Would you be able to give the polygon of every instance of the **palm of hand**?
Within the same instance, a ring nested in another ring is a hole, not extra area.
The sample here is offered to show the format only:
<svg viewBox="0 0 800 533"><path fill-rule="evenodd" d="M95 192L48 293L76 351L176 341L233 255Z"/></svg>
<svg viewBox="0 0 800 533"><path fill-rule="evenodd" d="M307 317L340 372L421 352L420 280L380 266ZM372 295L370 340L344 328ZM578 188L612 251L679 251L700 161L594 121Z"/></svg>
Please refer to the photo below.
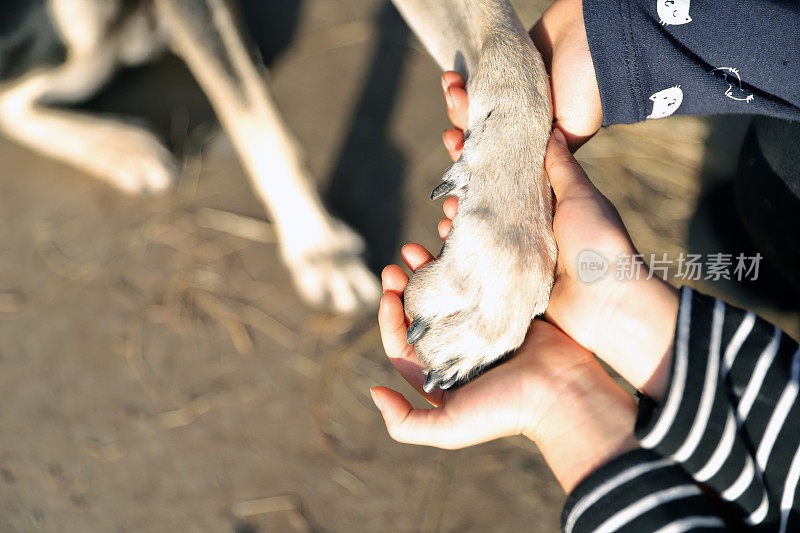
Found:
<svg viewBox="0 0 800 533"><path fill-rule="evenodd" d="M597 335L606 331L613 323L627 294L627 284L616 279L615 262L619 256L635 254L635 250L615 209L594 187L584 182L578 190L561 191L561 198L557 201L553 224L559 250L555 281L545 317L568 333L583 346L596 351ZM590 252L594 258L601 257L606 263L606 272L597 280L582 280L579 270L583 252ZM552 175L554 162L548 165Z"/></svg>
<svg viewBox="0 0 800 533"><path fill-rule="evenodd" d="M373 397L381 410L392 438L402 442L431 445L444 448L459 448L514 434L524 434L536 441L541 428L557 425L554 406L563 399L561 392L589 372L596 363L590 353L579 346L553 326L542 321L535 321L524 342L513 358L492 369L473 381L451 392L435 391L429 395L422 390L425 375L413 349L405 340L407 325L400 297L408 279L400 267L391 264L382 274L384 293L379 313L379 322L385 351L400 374L436 408L428 410L413 409L410 403L399 393L383 387L373 389ZM432 259L431 255L419 245L407 245L402 256L411 269L416 269Z"/></svg>

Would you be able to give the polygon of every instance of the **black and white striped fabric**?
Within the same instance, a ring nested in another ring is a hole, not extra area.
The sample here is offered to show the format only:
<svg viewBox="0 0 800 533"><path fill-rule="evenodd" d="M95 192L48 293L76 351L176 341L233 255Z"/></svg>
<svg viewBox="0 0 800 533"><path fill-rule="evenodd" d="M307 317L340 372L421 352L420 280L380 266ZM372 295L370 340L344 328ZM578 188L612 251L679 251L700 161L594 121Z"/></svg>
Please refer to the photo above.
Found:
<svg viewBox="0 0 800 533"><path fill-rule="evenodd" d="M641 447L610 462L585 479L569 497L561 520L565 533L590 531L603 532L621 531L644 532L725 531L732 527L759 531L800 532L800 505L796 488L800 479L800 404L797 400L800 374L800 350L796 342L757 316L683 287L675 338L675 349L668 392L660 406L645 397L640 402L636 431Z"/></svg>

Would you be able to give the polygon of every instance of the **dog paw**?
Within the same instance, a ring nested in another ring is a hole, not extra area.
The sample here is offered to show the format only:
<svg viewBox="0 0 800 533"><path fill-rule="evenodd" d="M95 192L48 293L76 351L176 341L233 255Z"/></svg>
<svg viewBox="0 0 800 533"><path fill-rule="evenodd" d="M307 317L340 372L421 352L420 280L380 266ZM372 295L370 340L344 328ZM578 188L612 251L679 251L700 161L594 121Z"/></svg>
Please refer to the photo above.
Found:
<svg viewBox="0 0 800 533"><path fill-rule="evenodd" d="M377 304L381 293L380 286L374 274L367 268L362 258L364 247L362 239L352 230L341 222L334 221L331 228L321 232L314 238L309 238L311 231L294 239L290 237L284 238L281 249L284 261L292 276L295 287L305 302L314 307L331 310L337 313L350 313L373 308Z"/></svg>
<svg viewBox="0 0 800 533"><path fill-rule="evenodd" d="M425 389L428 393L438 386L444 390L471 379L483 369L520 346L532 319L545 311L552 286L556 252L555 243L548 226L505 225L488 217L486 212L469 212L462 201L452 229L439 258L417 270L407 285L404 295L405 310L411 321L406 342L414 345L419 359L429 369Z"/></svg>
<svg viewBox="0 0 800 533"><path fill-rule="evenodd" d="M114 133L101 148L99 148L94 156L95 173L105 180L108 184L126 194L133 195L142 195L159 194L169 189L176 183L179 173L172 154L149 132L126 128L125 130Z"/></svg>
<svg viewBox="0 0 800 533"><path fill-rule="evenodd" d="M470 379L482 369L519 347L533 318L544 312L548 302L556 264L556 244L552 229L552 192L542 164L552 119L546 76L537 74L533 64L526 79L517 80L499 79L489 67L478 72L468 88L470 94L469 125L460 159L453 165L431 195L432 200L448 194L459 197L459 208L440 257L416 271L405 289L404 305L411 322L407 336L408 343L414 345L421 362L429 368L424 390L431 392L437 385L444 390Z"/></svg>

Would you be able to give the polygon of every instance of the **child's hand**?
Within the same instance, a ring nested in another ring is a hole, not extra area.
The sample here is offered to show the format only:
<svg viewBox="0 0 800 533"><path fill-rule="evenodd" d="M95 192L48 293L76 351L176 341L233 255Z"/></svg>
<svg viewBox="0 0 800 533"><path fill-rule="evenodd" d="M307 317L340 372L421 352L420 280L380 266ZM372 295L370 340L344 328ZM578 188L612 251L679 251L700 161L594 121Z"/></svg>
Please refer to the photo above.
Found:
<svg viewBox="0 0 800 533"><path fill-rule="evenodd" d="M631 383L655 399L661 398L667 380L678 301L676 289L656 277L648 280L647 268L642 267L638 280L617 280L617 258L632 256L636 251L615 208L592 184L565 144L563 134L556 128L547 148L545 165L557 200L553 224L559 252L555 281L546 317L583 346L597 354ZM448 104L448 113L455 126L461 126L467 113L468 101L461 76L448 71L442 78ZM599 255L608 263L605 277L591 282L581 281L578 270L580 257L588 250ZM444 145L455 161L460 155L463 133L458 129L445 131ZM439 223L439 234L444 240L450 228L450 221L457 211L457 198L449 198L443 205L446 219Z"/></svg>
<svg viewBox="0 0 800 533"><path fill-rule="evenodd" d="M596 75L590 52L584 21L581 0L556 0L545 12L529 33L533 41L540 52L550 75L553 107L557 127L565 133L570 147L573 151L596 133L602 125L602 107Z"/></svg>
<svg viewBox="0 0 800 533"><path fill-rule="evenodd" d="M565 134L571 149L575 150L595 134L602 125L602 104L585 28L581 0L557 0L545 12L529 33L544 61L550 78L554 117L557 125ZM445 132L445 144L450 150L464 140L460 132L464 130L467 124L465 81L461 75L455 72L446 72L442 79L450 118L456 129Z"/></svg>
<svg viewBox="0 0 800 533"><path fill-rule="evenodd" d="M591 354L553 326L539 320L534 322L524 343L511 359L492 369L466 385L451 392L424 394L422 388L425 377L412 347L406 343L407 324L401 301L402 293L408 278L398 265L385 267L382 277L384 291L378 318L385 351L404 378L434 405L435 409L414 409L402 395L386 387L375 387L371 392L392 437L401 442L428 445L451 449L464 447L509 435L523 434L538 444L565 490L569 491L588 473L615 456L636 446L632 434L636 408L634 402L603 370ZM419 245L406 245L402 255L410 268L416 269L432 259L431 255Z"/></svg>

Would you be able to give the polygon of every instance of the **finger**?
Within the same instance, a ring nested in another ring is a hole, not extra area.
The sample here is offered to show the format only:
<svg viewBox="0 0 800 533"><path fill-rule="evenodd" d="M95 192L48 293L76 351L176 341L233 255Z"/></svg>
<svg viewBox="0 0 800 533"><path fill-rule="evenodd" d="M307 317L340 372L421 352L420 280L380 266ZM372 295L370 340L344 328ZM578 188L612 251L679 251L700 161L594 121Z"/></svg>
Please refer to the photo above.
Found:
<svg viewBox="0 0 800 533"><path fill-rule="evenodd" d="M382 288L384 292L389 291L401 296L408 281L408 277L400 266L396 265L389 265L384 268L381 274Z"/></svg>
<svg viewBox="0 0 800 533"><path fill-rule="evenodd" d="M450 197L444 201L443 206L443 210L445 215L450 219L454 219L457 213L458 207L458 198L454 197Z"/></svg>
<svg viewBox="0 0 800 533"><path fill-rule="evenodd" d="M401 251L402 258L408 267L413 271L433 260L434 258L430 252L420 245L415 243L411 243L404 246Z"/></svg>
<svg viewBox="0 0 800 533"><path fill-rule="evenodd" d="M449 234L452 228L452 220L445 218L440 221L437 228L439 235L442 240L445 240Z"/></svg>
<svg viewBox="0 0 800 533"><path fill-rule="evenodd" d="M402 303L399 296L391 292L386 292L382 297L379 305L378 318L379 328L382 342L385 352L390 359L408 357L413 348L407 344L406 339L407 326L403 309Z"/></svg>
<svg viewBox="0 0 800 533"><path fill-rule="evenodd" d="M553 132L547 146L545 161L545 167L557 200L561 202L570 197L582 198L595 196L600 193L591 182L583 169L568 149L565 136L557 127Z"/></svg>
<svg viewBox="0 0 800 533"><path fill-rule="evenodd" d="M463 132L457 129L446 129L443 134L443 143L452 161L455 162L460 158L463 147L464 140L464 136Z"/></svg>
<svg viewBox="0 0 800 533"><path fill-rule="evenodd" d="M467 128L468 118L468 97L465 89L451 86L446 89L445 98L447 107L448 117L453 125L458 129L463 130Z"/></svg>
<svg viewBox="0 0 800 533"><path fill-rule="evenodd" d="M466 84L465 78L459 73L455 71L447 71L443 73L441 79L442 87L445 92L447 88L452 86L456 87L465 88Z"/></svg>
<svg viewBox="0 0 800 533"><path fill-rule="evenodd" d="M385 387L376 387L371 390L373 400L383 416L388 431L391 437L399 442L435 446L442 448L456 449L473 443L472 442L460 443L460 428L457 427L456 421L447 415L445 406L432 409L415 409L402 394Z"/></svg>
<svg viewBox="0 0 800 533"><path fill-rule="evenodd" d="M570 151L573 153L584 144L593 137L596 131L590 134L576 134L569 131L571 129L565 125L569 122L569 118L563 121L557 119L554 124L554 128L561 130L564 134L567 140L567 145ZM555 112L555 104L554 106L554 114Z"/></svg>
<svg viewBox="0 0 800 533"><path fill-rule="evenodd" d="M418 360L413 349L407 357L397 358L390 358L390 362L405 381L421 395L427 401L434 406L438 406L443 403L445 392L438 388L429 393L424 391L424 386L427 376L422 365Z"/></svg>
<svg viewBox="0 0 800 533"><path fill-rule="evenodd" d="M387 291L381 299L378 316L379 327L384 350L392 364L404 379L433 405L441 405L443 398L443 391L437 390L430 393L425 393L423 388L426 377L423 367L417 357L413 347L407 344L406 339L407 324L401 301L398 295Z"/></svg>

